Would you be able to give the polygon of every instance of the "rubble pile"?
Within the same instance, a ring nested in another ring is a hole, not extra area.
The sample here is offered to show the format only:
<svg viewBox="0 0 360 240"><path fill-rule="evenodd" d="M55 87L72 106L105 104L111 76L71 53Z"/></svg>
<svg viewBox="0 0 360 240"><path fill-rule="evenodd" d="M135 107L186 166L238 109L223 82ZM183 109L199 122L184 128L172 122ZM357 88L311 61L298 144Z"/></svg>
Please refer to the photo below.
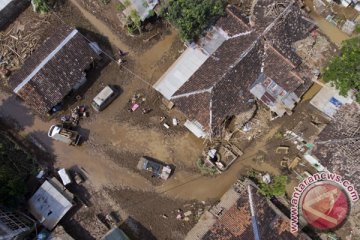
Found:
<svg viewBox="0 0 360 240"><path fill-rule="evenodd" d="M303 60L307 65L313 68L321 69L331 56L337 49L322 35L316 32L315 34L297 42L294 45L296 52Z"/></svg>
<svg viewBox="0 0 360 240"><path fill-rule="evenodd" d="M0 78L5 79L14 71L21 67L22 64L29 55L35 50L39 43L40 38L38 26L31 21L24 23L18 21L8 30L0 33Z"/></svg>

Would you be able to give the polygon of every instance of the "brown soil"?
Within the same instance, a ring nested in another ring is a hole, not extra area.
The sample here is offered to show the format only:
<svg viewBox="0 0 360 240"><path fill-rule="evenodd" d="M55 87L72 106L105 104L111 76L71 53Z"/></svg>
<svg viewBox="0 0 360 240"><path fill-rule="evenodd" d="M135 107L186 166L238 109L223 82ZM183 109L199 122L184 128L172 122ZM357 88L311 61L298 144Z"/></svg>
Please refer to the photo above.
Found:
<svg viewBox="0 0 360 240"><path fill-rule="evenodd" d="M167 22L160 19L144 22L143 29L141 34L135 34L135 36L129 35L127 29L122 27L119 19L117 15L120 12L116 9L118 2L113 0L107 4L103 4L102 1L96 0L73 0L78 2L85 9L97 18L106 24L117 36L122 42L126 42L129 50L134 51L138 54L146 52L150 47L154 45L167 33L165 29L169 30L169 26ZM155 35L157 36L150 39L152 40L146 41L148 39Z"/></svg>
<svg viewBox="0 0 360 240"><path fill-rule="evenodd" d="M92 84L82 96L82 100L73 105L89 105L94 96L107 84L113 84L121 87L121 93L117 99L102 112L96 113L90 109L90 117L81 121L79 130L86 140L80 147L70 147L60 142L53 141L47 137L47 131L50 125L58 122L58 117L49 121L43 121L16 98L6 93L0 95L0 116L15 123L21 135L34 141L46 151L56 156L56 167L80 167L88 178L83 190L75 189L80 198L85 194L92 204L89 208L82 207L69 216L68 221L63 222L67 231L83 239L97 238L107 231L96 219L96 215L100 213L106 214L110 211L117 211L126 224L123 226L139 239L146 239L151 234L158 239L182 239L195 222L196 218L194 212L189 222L177 221L175 211L179 208L184 210L204 208L198 201L210 199L219 199L240 175L253 168L260 171L266 171L276 175L284 173L279 165L280 156L275 156L274 148L283 142L273 137L278 131L292 128L298 121L306 116L310 110L304 107L306 102L300 105L293 116L282 118L268 124L266 129L260 128L261 132L255 131L253 140L247 140L247 134L239 136L239 143L244 153L225 173L215 177L202 176L196 170L195 163L201 154L204 143L195 137L181 125L184 121L183 117L175 110L168 111L163 107L159 95L150 87L175 60L184 48L176 33L171 28L153 27L162 33L146 45L143 41L146 35L134 38L125 36L123 32L112 33L110 23L103 23L78 5L65 1L56 13L68 24L81 27L84 33L100 42L103 48L111 53L110 47L131 50L124 67L120 67L114 62L96 69L88 77ZM135 167L140 156L150 156L164 162L175 166L175 172L168 181L162 181L152 178L149 174L137 171ZM128 112L129 100L136 93L140 93L147 99L136 112ZM96 15L110 17L110 5L101 12L94 10ZM31 9L27 9L19 18L22 22L32 16ZM55 29L58 23L56 16L48 15L50 26ZM166 116L166 121L171 127L167 130L159 121L161 116ZM179 126L171 126L173 116L180 120ZM140 110L144 107L153 109L150 113L143 115ZM266 154L264 161L257 161L258 154ZM296 153L292 145L290 155L295 157ZM50 33L46 31L41 35L44 39ZM188 202L194 206L184 207ZM165 213L169 218L160 217ZM66 111L58 115L70 113Z"/></svg>

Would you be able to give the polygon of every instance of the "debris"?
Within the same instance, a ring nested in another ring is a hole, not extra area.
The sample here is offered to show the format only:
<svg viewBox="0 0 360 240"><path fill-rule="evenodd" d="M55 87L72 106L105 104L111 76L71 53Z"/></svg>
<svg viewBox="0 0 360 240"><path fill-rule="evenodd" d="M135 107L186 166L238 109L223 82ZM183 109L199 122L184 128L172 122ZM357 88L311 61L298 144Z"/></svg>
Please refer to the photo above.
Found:
<svg viewBox="0 0 360 240"><path fill-rule="evenodd" d="M266 174L262 176L262 181L267 184L269 184L271 182L271 178L269 173L266 173Z"/></svg>
<svg viewBox="0 0 360 240"><path fill-rule="evenodd" d="M165 219L169 218L168 217L166 214L164 214L161 216Z"/></svg>
<svg viewBox="0 0 360 240"><path fill-rule="evenodd" d="M289 147L287 146L281 146L277 147L275 151L277 154L281 154L282 151L284 154L288 154L289 150Z"/></svg>
<svg viewBox="0 0 360 240"><path fill-rule="evenodd" d="M146 114L152 111L152 109L150 108L143 108L142 110L142 114Z"/></svg>
<svg viewBox="0 0 360 240"><path fill-rule="evenodd" d="M165 123L164 123L163 126L168 129L171 127L167 124Z"/></svg>
<svg viewBox="0 0 360 240"><path fill-rule="evenodd" d="M162 98L162 102L168 110L170 110L174 107L174 103L164 98Z"/></svg>
<svg viewBox="0 0 360 240"><path fill-rule="evenodd" d="M134 103L136 104L133 104L132 108L131 106L131 111L133 112L137 110L140 106L141 105Z"/></svg>
<svg viewBox="0 0 360 240"><path fill-rule="evenodd" d="M190 217L186 217L182 220L187 221L191 220L188 218Z"/></svg>
<svg viewBox="0 0 360 240"><path fill-rule="evenodd" d="M185 217L191 216L189 215L192 215L192 211L188 211L183 214Z"/></svg>
<svg viewBox="0 0 360 240"><path fill-rule="evenodd" d="M182 218L182 214L178 213L180 214L177 214L176 218L177 220L181 220Z"/></svg>

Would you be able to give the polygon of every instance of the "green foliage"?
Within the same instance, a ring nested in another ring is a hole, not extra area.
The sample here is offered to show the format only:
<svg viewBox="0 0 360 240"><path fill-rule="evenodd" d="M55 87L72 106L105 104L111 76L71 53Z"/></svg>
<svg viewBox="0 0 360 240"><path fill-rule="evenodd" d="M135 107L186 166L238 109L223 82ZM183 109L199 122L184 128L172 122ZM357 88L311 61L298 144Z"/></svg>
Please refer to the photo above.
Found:
<svg viewBox="0 0 360 240"><path fill-rule="evenodd" d="M120 12L123 12L121 11L125 10L126 7L120 2L117 4L116 5L116 10Z"/></svg>
<svg viewBox="0 0 360 240"><path fill-rule="evenodd" d="M131 5L131 1L129 0L125 0L124 3L125 8Z"/></svg>
<svg viewBox="0 0 360 240"><path fill-rule="evenodd" d="M224 9L225 5L223 0L170 0L169 5L167 11L167 16L168 20L176 26L180 31L181 37L185 40L196 40L202 33L204 29L208 27L212 20L215 20L219 16L224 14Z"/></svg>
<svg viewBox="0 0 360 240"><path fill-rule="evenodd" d="M106 5L110 3L112 1L110 0L101 0L104 5Z"/></svg>
<svg viewBox="0 0 360 240"><path fill-rule="evenodd" d="M26 153L20 149L18 145L13 142L7 137L0 134L0 197L0 204L9 207L16 207L23 199L26 189L25 183L28 178L31 174L35 174L36 168L36 164L34 160Z"/></svg>
<svg viewBox="0 0 360 240"><path fill-rule="evenodd" d="M149 7L149 5L147 1L145 0L143 0L143 7L145 8Z"/></svg>
<svg viewBox="0 0 360 240"><path fill-rule="evenodd" d="M283 138L283 133L279 131L275 133L274 136L275 139L279 139L278 140Z"/></svg>
<svg viewBox="0 0 360 240"><path fill-rule="evenodd" d="M48 1L46 0L32 0L31 2L34 8L34 11L39 13L42 14L46 13L50 11L50 6L49 8Z"/></svg>
<svg viewBox="0 0 360 240"><path fill-rule="evenodd" d="M360 41L360 37L354 37L354 38L344 41L342 46L340 55L333 58L328 64L324 71L323 78L326 82L332 83L339 91L342 96L347 96L349 90L354 90L355 95L358 102L360 102Z"/></svg>
<svg viewBox="0 0 360 240"><path fill-rule="evenodd" d="M217 173L217 169L214 167L207 167L201 159L199 159L196 161L196 165L199 170L200 170L201 174L206 175L215 175Z"/></svg>
<svg viewBox="0 0 360 240"><path fill-rule="evenodd" d="M285 194L286 190L287 176L276 176L270 184L268 184L261 182L259 185L259 192L262 194L267 197L277 196L281 196Z"/></svg>
<svg viewBox="0 0 360 240"><path fill-rule="evenodd" d="M130 13L129 18L130 24L128 25L128 29L129 33L134 33L136 29L137 30L141 33L141 21L140 16L139 16L137 11L136 10L132 10Z"/></svg>
<svg viewBox="0 0 360 240"><path fill-rule="evenodd" d="M357 26L356 24L355 32L360 33L360 24L358 24Z"/></svg>
<svg viewBox="0 0 360 240"><path fill-rule="evenodd" d="M148 14L148 17L151 17L155 16L155 11L154 10L150 10Z"/></svg>

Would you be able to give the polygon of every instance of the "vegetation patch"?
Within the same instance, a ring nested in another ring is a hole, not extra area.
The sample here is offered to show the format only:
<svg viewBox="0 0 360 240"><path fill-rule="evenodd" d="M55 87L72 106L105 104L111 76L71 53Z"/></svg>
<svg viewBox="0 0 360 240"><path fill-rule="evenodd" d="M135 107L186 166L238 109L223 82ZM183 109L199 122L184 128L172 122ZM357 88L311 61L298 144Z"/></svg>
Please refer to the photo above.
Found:
<svg viewBox="0 0 360 240"><path fill-rule="evenodd" d="M263 195L267 197L279 196L283 196L285 193L286 192L287 176L275 176L271 182L271 183L268 184L261 181L259 184L259 192Z"/></svg>
<svg viewBox="0 0 360 240"><path fill-rule="evenodd" d="M50 11L50 8L48 3L47 0L33 0L31 1L34 11L40 13L40 14L44 14Z"/></svg>
<svg viewBox="0 0 360 240"><path fill-rule="evenodd" d="M326 82L329 82L336 87L339 91L342 96L347 96L349 90L353 90L357 101L360 103L360 39L360 35L351 39L344 41L342 46L340 55L333 58L325 69L324 71L323 78Z"/></svg>
<svg viewBox="0 0 360 240"><path fill-rule="evenodd" d="M37 169L37 164L34 158L33 158L27 153L16 143L6 135L4 133L0 133L0 200L0 204L9 207L16 207L24 200L24 196L26 192L26 182L30 176L35 174Z"/></svg>
<svg viewBox="0 0 360 240"><path fill-rule="evenodd" d="M216 168L214 167L210 167L206 166L206 164L200 159L199 158L196 162L196 165L199 170L200 170L201 174L206 175L214 175L218 172Z"/></svg>
<svg viewBox="0 0 360 240"><path fill-rule="evenodd" d="M200 0L170 0L169 5L165 12L167 19L179 29L182 39L187 41L196 40L208 26L212 24L218 17L224 14L225 4L224 0L206 0L208 1Z"/></svg>

